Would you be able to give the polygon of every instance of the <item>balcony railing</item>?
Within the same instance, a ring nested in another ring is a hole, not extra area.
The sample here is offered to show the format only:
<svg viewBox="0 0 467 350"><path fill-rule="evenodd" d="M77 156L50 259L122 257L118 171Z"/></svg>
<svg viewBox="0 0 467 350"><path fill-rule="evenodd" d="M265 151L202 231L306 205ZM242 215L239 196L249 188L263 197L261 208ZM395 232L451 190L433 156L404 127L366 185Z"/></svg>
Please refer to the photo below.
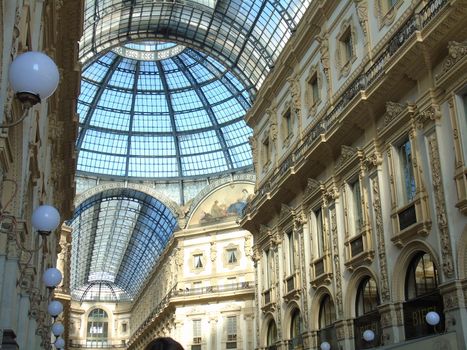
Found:
<svg viewBox="0 0 467 350"><path fill-rule="evenodd" d="M193 296L208 295L218 293L237 291L248 290L253 290L255 284L251 281L237 283L221 285L210 286L198 288L185 288L185 289L174 286L171 290L157 305L149 315L142 323L138 328L133 334L130 339L130 343L132 343L136 337L136 335L144 331L145 328L152 323L153 319L155 319L167 306L170 302L172 298L176 297L185 296Z"/></svg>
<svg viewBox="0 0 467 350"><path fill-rule="evenodd" d="M81 348L90 349L120 349L125 348L128 346L127 345L123 343L119 344L97 343L87 342L82 342L70 341L68 344L68 348L72 348L83 349Z"/></svg>
<svg viewBox="0 0 467 350"><path fill-rule="evenodd" d="M305 153L313 145L320 135L325 133L335 125L340 113L359 92L367 89L384 73L384 69L389 61L395 54L412 36L418 30L420 30L427 26L430 22L443 8L449 2L446 0L431 0L426 5L419 13L413 14L391 38L383 50L370 67L356 78L341 95L332 109L318 122L314 126L306 135L301 145L288 157L280 164L277 171L269 175L270 179L259 188L251 202L243 209L243 217L259 204L271 189L275 182L279 181L282 175L291 167L301 162Z"/></svg>
<svg viewBox="0 0 467 350"><path fill-rule="evenodd" d="M198 288L180 288L173 290L171 296L176 297L180 296L203 295L233 291L237 291L241 290L250 289L254 287L254 282L240 282L240 283L221 285L210 286Z"/></svg>

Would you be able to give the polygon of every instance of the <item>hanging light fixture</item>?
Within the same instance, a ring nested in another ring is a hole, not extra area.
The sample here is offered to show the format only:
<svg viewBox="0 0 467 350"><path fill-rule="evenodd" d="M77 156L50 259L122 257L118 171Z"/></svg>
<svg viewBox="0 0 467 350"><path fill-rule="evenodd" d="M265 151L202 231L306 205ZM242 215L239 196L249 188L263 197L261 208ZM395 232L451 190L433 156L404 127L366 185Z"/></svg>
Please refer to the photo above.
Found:
<svg viewBox="0 0 467 350"><path fill-rule="evenodd" d="M54 61L48 56L42 52L30 51L19 55L14 59L10 67L9 74L10 83L18 98L21 102L33 105L51 96L57 88L59 80L59 71Z"/></svg>
<svg viewBox="0 0 467 350"><path fill-rule="evenodd" d="M30 108L34 105L44 100L52 95L55 91L58 85L60 76L58 69L54 61L44 53L35 51L30 51L19 55L14 59L10 66L9 73L9 79L11 87L19 101L23 104L24 107L22 116L16 121L6 124L1 124L0 129L13 127L21 123L26 117Z"/></svg>
<svg viewBox="0 0 467 350"><path fill-rule="evenodd" d="M61 313L63 312L63 305L60 301L54 300L50 302L48 306L48 312L52 317L56 317Z"/></svg>
<svg viewBox="0 0 467 350"><path fill-rule="evenodd" d="M320 345L320 349L323 350L330 350L331 348L331 346L329 342L325 341L323 341Z"/></svg>
<svg viewBox="0 0 467 350"><path fill-rule="evenodd" d="M53 268L49 268L44 272L43 277L43 281L46 287L49 288L55 288L59 285L62 280L62 275L60 271L56 268L51 267Z"/></svg>
<svg viewBox="0 0 467 350"><path fill-rule="evenodd" d="M369 329L368 329L364 331L362 337L363 335L363 339L367 342L372 342L375 338L375 334L373 330Z"/></svg>
<svg viewBox="0 0 467 350"><path fill-rule="evenodd" d="M34 210L32 217L32 224L35 229L42 235L48 235L59 226L60 222L60 215L56 208L52 206L48 205L41 205Z"/></svg>
<svg viewBox="0 0 467 350"><path fill-rule="evenodd" d="M440 320L440 316L437 312L433 311L430 311L425 315L425 319L428 324L432 326L435 326L439 324Z"/></svg>
<svg viewBox="0 0 467 350"><path fill-rule="evenodd" d="M65 340L61 337L57 339L54 343L55 347L58 349L63 349L65 346Z"/></svg>
<svg viewBox="0 0 467 350"><path fill-rule="evenodd" d="M55 322L52 326L51 331L52 329L52 334L56 337L58 337L64 333L64 328L63 324L59 322Z"/></svg>

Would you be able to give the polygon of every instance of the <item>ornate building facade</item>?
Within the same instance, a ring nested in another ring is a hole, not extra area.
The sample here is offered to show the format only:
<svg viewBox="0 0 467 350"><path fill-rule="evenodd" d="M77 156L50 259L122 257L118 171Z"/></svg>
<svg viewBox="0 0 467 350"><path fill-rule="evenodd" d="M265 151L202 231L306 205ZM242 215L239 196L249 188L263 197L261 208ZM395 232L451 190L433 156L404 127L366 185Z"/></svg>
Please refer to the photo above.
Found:
<svg viewBox="0 0 467 350"><path fill-rule="evenodd" d="M39 349L50 348L52 319L47 312L47 305L52 298L62 300L65 306L63 321L67 320L69 298L65 280L53 293L46 289L42 277L46 268L57 265L57 257L63 257L70 243L69 232L59 230L44 239L31 227L31 216L35 208L42 204L53 205L59 210L62 220L71 217L73 209L75 159L74 144L77 129L76 100L79 88L80 67L77 61L77 44L82 32L82 1L65 2L61 1L10 0L0 2L0 45L2 49L0 56L0 198L0 348L5 349ZM60 71L60 82L57 91L48 99L26 111L14 94L8 79L9 66L16 56L27 51L42 51L54 59ZM22 122L18 122L24 112L26 117Z"/></svg>
<svg viewBox="0 0 467 350"><path fill-rule="evenodd" d="M251 141L257 179L255 196L246 209L240 225L253 233L257 288L256 331L257 349L360 349L378 347L409 349L437 348L466 349L466 281L467 222L466 218L467 78L466 1L318 1L312 3L245 118L254 131Z"/></svg>
<svg viewBox="0 0 467 350"><path fill-rule="evenodd" d="M187 207L183 208L166 198L161 200L178 215L177 229L169 240L141 290L132 301L112 294L111 290L105 292L91 287L79 296L74 296L71 305L69 349L113 347L111 348L143 349L156 336L171 336L188 349L218 349L223 348L254 349L254 278L252 256L252 238L250 233L240 228L235 220L254 189L253 177L244 175L235 179L227 178L219 179L204 188ZM80 202L85 202L96 194L106 190L119 188L142 192L160 199L164 197L148 185L105 182L78 195L76 205L79 211Z"/></svg>

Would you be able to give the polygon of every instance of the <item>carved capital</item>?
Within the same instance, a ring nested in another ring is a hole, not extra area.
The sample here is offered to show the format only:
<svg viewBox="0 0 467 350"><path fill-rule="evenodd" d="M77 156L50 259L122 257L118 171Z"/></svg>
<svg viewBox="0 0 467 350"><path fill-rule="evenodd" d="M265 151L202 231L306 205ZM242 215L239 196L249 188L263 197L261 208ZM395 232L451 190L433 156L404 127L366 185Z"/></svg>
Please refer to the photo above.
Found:
<svg viewBox="0 0 467 350"><path fill-rule="evenodd" d="M439 120L441 117L440 107L437 105L432 105L423 111L415 115L415 124L419 129L424 127L428 122L433 121Z"/></svg>

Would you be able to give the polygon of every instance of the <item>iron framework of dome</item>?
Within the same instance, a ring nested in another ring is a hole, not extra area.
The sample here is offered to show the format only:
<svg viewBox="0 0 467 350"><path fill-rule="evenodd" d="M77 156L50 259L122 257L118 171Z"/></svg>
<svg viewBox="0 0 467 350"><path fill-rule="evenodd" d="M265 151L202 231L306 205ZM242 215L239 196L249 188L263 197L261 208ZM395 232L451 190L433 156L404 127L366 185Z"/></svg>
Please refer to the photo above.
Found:
<svg viewBox="0 0 467 350"><path fill-rule="evenodd" d="M147 42L139 44L132 43L115 48L87 65L82 72L81 92L78 103L78 110L80 117L80 130L77 142L78 156L78 173L129 179L163 179L170 180L205 177L209 175L236 172L252 168L252 158L248 138L252 134L243 119L250 104L248 92L236 77L217 61L206 54L178 45L167 43Z"/></svg>
<svg viewBox="0 0 467 350"><path fill-rule="evenodd" d="M80 43L80 56L82 61L86 62L97 54L128 41L153 40L172 41L207 53L221 62L240 79L252 94L259 88L303 16L312 0L195 0L173 1L149 0L87 0L85 4L84 33Z"/></svg>
<svg viewBox="0 0 467 350"><path fill-rule="evenodd" d="M70 285L74 299L83 301L88 300L99 300L116 301L131 300L136 296L170 239L177 225L176 217L162 202L147 194L129 189L112 189L96 194L85 200L78 206L70 223L72 230L71 281Z"/></svg>

